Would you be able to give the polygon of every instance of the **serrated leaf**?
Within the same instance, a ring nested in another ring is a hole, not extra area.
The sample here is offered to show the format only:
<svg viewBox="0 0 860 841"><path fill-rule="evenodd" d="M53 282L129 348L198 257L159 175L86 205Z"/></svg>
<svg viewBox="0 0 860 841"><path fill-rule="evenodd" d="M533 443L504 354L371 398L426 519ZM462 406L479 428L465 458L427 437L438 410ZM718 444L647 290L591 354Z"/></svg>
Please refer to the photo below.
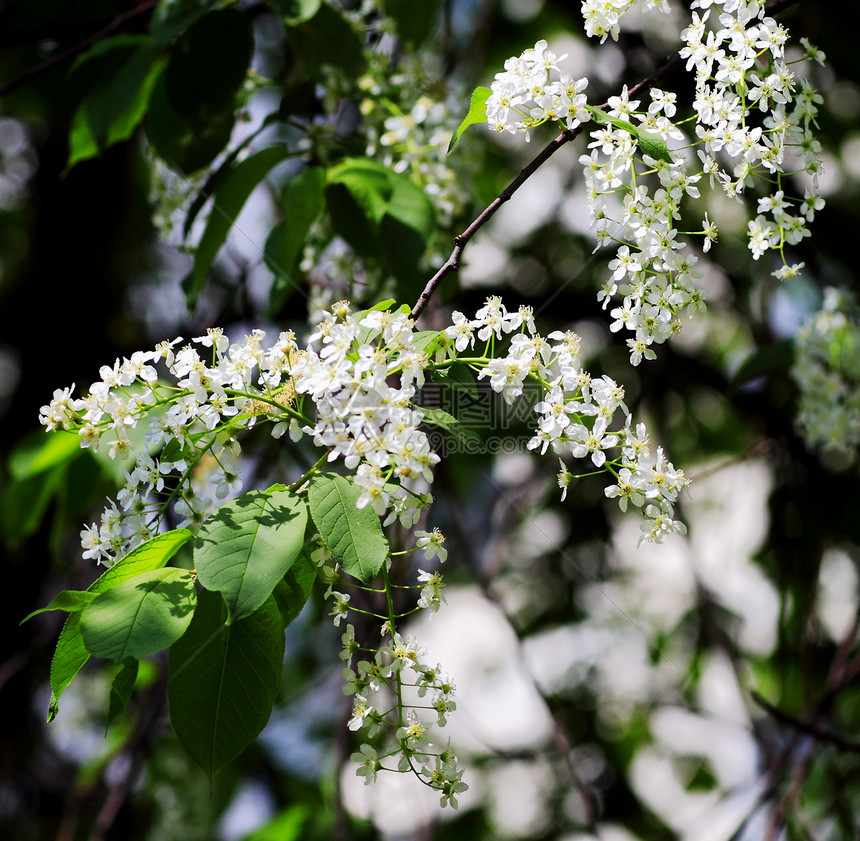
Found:
<svg viewBox="0 0 860 841"><path fill-rule="evenodd" d="M228 625L226 605L219 594L203 589L193 619L185 635L170 648L168 690L171 720L180 742L191 757L210 777L221 767L241 753L262 730L267 722L280 684L285 641L281 616L272 596L253 614Z"/></svg>
<svg viewBox="0 0 860 841"><path fill-rule="evenodd" d="M88 652L93 656L109 659L117 663L129 657L140 658L166 648L182 636L191 620L197 596L193 576L189 571L175 568L148 571L116 585L98 596L81 613L81 634Z"/></svg>
<svg viewBox="0 0 860 841"><path fill-rule="evenodd" d="M424 422L434 425L446 430L451 430L461 422L458 419L449 413L441 409L433 407L430 407L416 406L424 415Z"/></svg>
<svg viewBox="0 0 860 841"><path fill-rule="evenodd" d="M283 221L273 228L266 241L264 251L266 264L275 276L270 293L268 310L271 315L277 313L290 295L297 287L296 277L297 269L306 239L311 227L323 211L325 203L324 190L326 179L325 170L321 167L308 167L296 176L285 190L282 203Z"/></svg>
<svg viewBox="0 0 860 841"><path fill-rule="evenodd" d="M433 379L438 382L442 382L448 385L455 390L466 392L472 398L477 399L478 395L478 390L474 375L469 367L462 363L456 362L443 368L436 369L433 373Z"/></svg>
<svg viewBox="0 0 860 841"><path fill-rule="evenodd" d="M673 160L666 143L659 135L640 128L627 121L611 117L601 109L593 106L587 106L588 110L595 122L602 125L610 124L630 134L634 137L642 154L647 155L657 160L661 160L671 164Z"/></svg>
<svg viewBox="0 0 860 841"><path fill-rule="evenodd" d="M435 344L440 337L444 337L444 331L423 330L414 332L412 344L416 349L430 353L435 349Z"/></svg>
<svg viewBox="0 0 860 841"><path fill-rule="evenodd" d="M285 18L285 22L291 25L295 25L311 19L316 14L319 9L321 4L321 0L268 0L269 4L274 10Z"/></svg>
<svg viewBox="0 0 860 841"><path fill-rule="evenodd" d="M88 587L87 592L98 594L105 592L114 586L145 572L163 567L193 535L187 529L176 529L158 536L140 545L117 562ZM69 616L60 634L52 661L50 672L51 699L49 705L48 722L57 716L61 695L90 657L80 632L80 613L74 613Z"/></svg>
<svg viewBox="0 0 860 841"><path fill-rule="evenodd" d="M343 14L327 3L320 3L316 13L310 18L287 26L287 41L296 53L308 75L321 80L326 66L333 66L341 70L349 77L356 78L365 72L366 64L363 42L357 30Z"/></svg>
<svg viewBox="0 0 860 841"><path fill-rule="evenodd" d="M774 373L787 371L792 364L794 353L794 342L790 339L785 339L762 347L758 349L744 360L732 380L732 386L736 388L752 380Z"/></svg>
<svg viewBox="0 0 860 841"><path fill-rule="evenodd" d="M9 471L13 479L19 481L32 477L58 465L64 464L81 455L83 451L80 446L80 437L74 433L58 430L46 435L42 430L27 436L16 445L9 456Z"/></svg>
<svg viewBox="0 0 860 841"><path fill-rule="evenodd" d="M166 45L191 26L217 4L218 0L168 0L168 2L160 2L153 13L150 25L150 31L153 38L161 45Z"/></svg>
<svg viewBox="0 0 860 841"><path fill-rule="evenodd" d="M341 564L345 572L365 583L371 581L382 567L388 556L389 547L381 528L378 517L370 506L358 510L356 503L362 492L358 487L344 477L332 474L318 474L311 479L308 494L308 503L311 515L319 533L331 553Z"/></svg>
<svg viewBox="0 0 860 841"><path fill-rule="evenodd" d="M106 733L116 718L124 713L128 705L138 673L140 660L131 659L123 663L121 669L112 682L109 699L109 709L106 722Z"/></svg>
<svg viewBox="0 0 860 841"><path fill-rule="evenodd" d="M206 589L221 592L229 609L228 624L250 614L267 600L279 580L283 579L304 545L304 534L307 521L307 508L303 499L290 491L267 492L260 490L244 494L224 505L203 523L196 541L194 552L195 565L200 582Z"/></svg>
<svg viewBox="0 0 860 841"><path fill-rule="evenodd" d="M167 63L158 46L146 40L130 51L124 43L126 54L116 66L107 67L80 105L73 117L69 146L70 150L66 171L79 162L93 157L115 144L128 139L143 119L156 83Z"/></svg>
<svg viewBox="0 0 860 841"><path fill-rule="evenodd" d="M297 558L282 580L278 582L273 592L276 603L280 612L284 628L291 624L299 614L309 598L318 570L316 565L303 550Z"/></svg>
<svg viewBox="0 0 860 841"><path fill-rule="evenodd" d="M85 591L66 590L59 593L51 600L47 606L36 610L27 615L19 624L22 624L37 615L47 612L61 610L70 613L76 613L81 611L95 599L97 594L91 592Z"/></svg>
<svg viewBox="0 0 860 841"><path fill-rule="evenodd" d="M646 155L654 159L663 161L670 164L674 162L666 143L658 134L639 129L637 134L638 146L643 155Z"/></svg>
<svg viewBox="0 0 860 841"><path fill-rule="evenodd" d="M412 0L383 0L383 6L387 15L394 19L399 39L403 42L417 46L428 36L437 18L439 10L439 0L423 0L417 3Z"/></svg>
<svg viewBox="0 0 860 841"><path fill-rule="evenodd" d="M203 234L196 250L193 269L181 283L188 302L189 311L192 311L205 282L210 268L247 200L253 191L275 166L287 158L290 152L284 144L261 150L243 161L222 178L215 191L212 208Z"/></svg>
<svg viewBox="0 0 860 841"><path fill-rule="evenodd" d="M57 642L51 664L50 675L51 696L48 709L47 721L51 722L59 712L59 699L64 691L90 657L80 633L80 613L74 613L69 616L64 625Z"/></svg>
<svg viewBox="0 0 860 841"><path fill-rule="evenodd" d="M450 153L458 145L460 138L466 129L474 124L483 123L487 121L486 110L486 102L492 92L490 88L479 86L473 92L471 96L469 110L466 116L453 135L449 143L447 153Z"/></svg>

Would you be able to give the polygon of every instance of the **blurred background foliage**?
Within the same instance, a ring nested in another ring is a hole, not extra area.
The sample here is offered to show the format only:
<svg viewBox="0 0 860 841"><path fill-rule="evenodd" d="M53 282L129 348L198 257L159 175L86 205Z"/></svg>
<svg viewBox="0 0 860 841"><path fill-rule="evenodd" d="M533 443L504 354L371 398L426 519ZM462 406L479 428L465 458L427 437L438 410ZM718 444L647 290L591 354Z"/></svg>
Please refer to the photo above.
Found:
<svg viewBox="0 0 860 841"><path fill-rule="evenodd" d="M808 265L804 279L781 285L748 256L742 217L717 197L700 203L720 223L721 238L705 268L710 312L634 370L595 300L606 262L593 248L577 161L583 138L550 159L467 248L463 271L446 279L423 318L427 328L443 328L453 308L472 313L491 292L534 307L543 332L573 326L583 337L592 369L624 383L630 405L695 482L684 515L690 538L636 551L635 526L618 521L597 477L580 480L560 505L551 468L524 453L524 419L509 419L502 437L476 422L470 455L453 449L438 469L432 519L449 537L449 609L417 632L457 679L460 691L452 735L469 761L471 789L454 814L393 779L364 790L352 776L335 632L315 600L289 630L283 693L270 725L254 746L209 783L180 750L165 721L163 662L141 672L128 715L104 738L108 683L102 672L87 672L68 693L60 718L46 726L47 678L60 618L51 613L19 628L20 619L62 589L87 587L96 571L81 558L76 534L116 487L116 467L85 452L46 445L36 417L54 389L76 382L81 392L101 365L167 338L198 335L216 323L238 336L254 327L301 330L317 309L344 297L357 306L390 296L411 304L461 231L553 135L535 132L530 146L471 128L448 160L443 153L476 85L487 85L506 58L546 37L575 76L587 75L593 104L652 73L676 48L686 9L666 17L629 15L617 44L585 40L578 5L556 0L269 0L156 2L9 0L0 9L0 477L4 607L0 664L0 836L10 839L124 839L463 838L605 839L856 838L860 795L857 600L860 548L856 460L808 451L796 431L791 338L829 284L857 292L855 245L860 224L860 83L852 34L860 28L857 4L784 3L779 20L826 51L828 62L815 81L823 92L821 190L828 202L796 256ZM290 456L261 441L260 462L247 465L252 481L265 482L269 465ZM663 83L690 102L688 79L679 74Z"/></svg>

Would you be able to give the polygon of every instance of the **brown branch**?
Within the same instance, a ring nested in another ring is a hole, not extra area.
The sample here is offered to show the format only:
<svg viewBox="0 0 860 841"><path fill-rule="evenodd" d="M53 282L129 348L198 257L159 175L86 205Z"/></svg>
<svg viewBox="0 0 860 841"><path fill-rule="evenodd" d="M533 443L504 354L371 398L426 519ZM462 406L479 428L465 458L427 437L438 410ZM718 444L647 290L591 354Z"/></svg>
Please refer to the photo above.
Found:
<svg viewBox="0 0 860 841"><path fill-rule="evenodd" d="M411 317L416 320L426 307L433 293L443 278L459 269L461 256L466 245L471 239L489 220L504 203L509 200L519 187L564 144L576 138L582 132L582 126L561 132L543 149L479 215L466 230L454 238L455 247L447 260L428 282L412 310Z"/></svg>
<svg viewBox="0 0 860 841"><path fill-rule="evenodd" d="M12 92L70 58L79 55L91 46L107 37L120 28L128 21L140 16L153 8L158 4L159 0L146 0L132 9L119 15L102 28L75 45L63 51L8 82L0 86L0 97Z"/></svg>
<svg viewBox="0 0 860 841"><path fill-rule="evenodd" d="M753 701L779 723L785 724L804 734L812 736L819 740L828 742L844 751L854 753L860 753L860 743L849 739L837 733L825 725L819 724L817 720L807 722L786 713L766 700L754 690L750 694Z"/></svg>
<svg viewBox="0 0 860 841"><path fill-rule="evenodd" d="M777 802L767 829L766 841L776 841L781 832L789 812L800 797L812 763L812 752L817 734L806 742L791 760L800 743L801 735L807 735L798 731L785 747L770 773L771 781L765 796L770 797L776 793L780 777L787 770L793 770L794 782L786 794ZM860 634L860 614L858 614L851 628L839 644L828 674L826 691L815 706L809 718L810 726L818 728L824 726L825 719L837 695L860 671L860 656L849 661L849 656Z"/></svg>
<svg viewBox="0 0 860 841"><path fill-rule="evenodd" d="M529 177L563 145L575 139L584 130L581 124L578 128L561 131L475 219L466 230L454 238L454 248L450 256L427 283L411 312L412 319L417 319L424 310L438 285L447 275L459 270L463 251L470 240ZM653 87L664 78L682 67L685 62L677 52L671 56L652 74L636 84L627 91L631 98ZM797 0L776 0L767 7L767 13L771 15L776 14L799 1ZM597 106L603 111L609 110L608 102Z"/></svg>

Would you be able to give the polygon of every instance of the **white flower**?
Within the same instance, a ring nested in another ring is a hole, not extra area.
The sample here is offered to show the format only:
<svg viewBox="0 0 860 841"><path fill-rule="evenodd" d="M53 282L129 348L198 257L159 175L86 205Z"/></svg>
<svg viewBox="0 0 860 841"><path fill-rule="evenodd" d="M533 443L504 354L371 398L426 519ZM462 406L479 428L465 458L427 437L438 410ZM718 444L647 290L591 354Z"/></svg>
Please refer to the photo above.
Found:
<svg viewBox="0 0 860 841"><path fill-rule="evenodd" d="M424 558L428 560L438 556L440 563L444 563L447 558L447 551L444 547L445 537L438 528L434 528L432 532L417 530L414 532L416 539L416 549L420 550L424 549Z"/></svg>

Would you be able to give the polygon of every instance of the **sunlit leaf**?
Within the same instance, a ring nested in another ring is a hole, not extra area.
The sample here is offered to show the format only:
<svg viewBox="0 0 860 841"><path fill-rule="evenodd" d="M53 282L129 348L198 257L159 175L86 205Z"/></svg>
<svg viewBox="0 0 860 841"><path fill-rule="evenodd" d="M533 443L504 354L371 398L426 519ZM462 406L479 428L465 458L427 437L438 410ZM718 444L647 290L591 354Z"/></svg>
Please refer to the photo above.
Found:
<svg viewBox="0 0 860 841"><path fill-rule="evenodd" d="M168 647L184 633L191 619L196 601L194 577L189 571L175 568L151 570L114 586L99 595L81 613L81 633L90 655L120 662L128 657L140 658Z"/></svg>
<svg viewBox="0 0 860 841"><path fill-rule="evenodd" d="M332 474L318 474L311 480L308 495L308 502L311 515L320 535L331 553L341 564L345 572L367 583L379 572L388 555L389 547L381 528L378 517L370 506L358 510L356 503L362 491L346 478Z"/></svg>
<svg viewBox="0 0 860 841"><path fill-rule="evenodd" d="M456 147L462 135L469 126L487 121L486 110L486 101L492 93L491 89L481 86L474 90L471 97L469 110L466 116L452 136L447 151L449 153Z"/></svg>
<svg viewBox="0 0 860 841"><path fill-rule="evenodd" d="M290 491L270 492L259 490L244 494L222 506L203 523L195 544L194 555L195 565L200 582L207 589L221 592L229 609L229 623L233 622L253 612L265 601L293 563L304 545L304 535L307 519L307 508L303 499Z"/></svg>

